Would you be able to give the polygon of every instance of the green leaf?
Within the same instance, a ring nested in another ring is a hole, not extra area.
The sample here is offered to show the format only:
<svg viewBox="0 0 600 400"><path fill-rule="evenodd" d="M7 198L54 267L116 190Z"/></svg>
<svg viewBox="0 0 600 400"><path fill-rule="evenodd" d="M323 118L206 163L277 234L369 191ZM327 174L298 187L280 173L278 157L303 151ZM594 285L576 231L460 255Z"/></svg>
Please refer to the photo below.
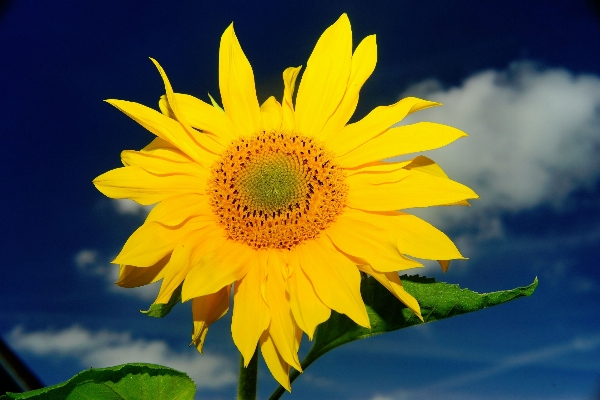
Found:
<svg viewBox="0 0 600 400"><path fill-rule="evenodd" d="M373 278L370 277L361 281L361 293L366 306L371 324L371 329L364 328L356 324L345 315L332 312L331 318L317 328L314 344L307 358L317 358L336 347L349 342L423 323L418 318L413 312L400 302L386 289ZM425 323L479 310L506 302L521 297L531 295L537 286L537 277L531 285L506 291L495 292L487 294L481 294L465 289L460 289L459 285L437 282L432 278L402 275L401 279L405 290L415 297L419 302L423 318Z"/></svg>
<svg viewBox="0 0 600 400"><path fill-rule="evenodd" d="M19 399L25 399L46 400L50 399L87 400L193 400L196 390L194 382L184 373L170 368L152 364L132 363L108 368L96 369L90 369L79 373L68 381L52 386L24 393L8 393L0 398L0 400Z"/></svg>
<svg viewBox="0 0 600 400"><path fill-rule="evenodd" d="M537 277L531 285L511 290L482 294L465 289L461 289L458 285L441 282L437 282L432 278L402 275L401 279L405 290L415 297L419 302L424 322L420 321L418 317L372 277L363 279L361 283L361 294L366 306L371 325L371 329L364 328L356 324L345 315L332 311L330 319L318 326L315 333L313 346L301 364L304 370L318 358L327 352L339 346L353 341L419 324L431 322L479 310L510 301L523 296L531 296L538 284ZM281 385L273 394L270 399L277 399L285 392ZM290 375L291 382L300 374L294 370Z"/></svg>
<svg viewBox="0 0 600 400"><path fill-rule="evenodd" d="M152 304L148 310L140 310L140 312L148 316L158 318L162 318L168 314L172 309L175 305L181 302L181 297L182 285L180 285L172 294L167 304Z"/></svg>

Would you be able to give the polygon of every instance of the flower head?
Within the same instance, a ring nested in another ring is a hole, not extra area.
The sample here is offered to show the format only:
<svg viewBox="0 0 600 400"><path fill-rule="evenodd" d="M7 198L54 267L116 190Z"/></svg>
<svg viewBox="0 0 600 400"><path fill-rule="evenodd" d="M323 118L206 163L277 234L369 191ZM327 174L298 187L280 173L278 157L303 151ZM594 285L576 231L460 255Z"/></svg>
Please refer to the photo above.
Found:
<svg viewBox="0 0 600 400"><path fill-rule="evenodd" d="M253 71L230 24L221 38L219 57L219 83L223 109L186 94L175 94L163 69L153 60L164 81L166 93L159 101L160 112L136 103L119 100L107 100L158 137L140 151L122 151L123 166L96 177L94 185L110 198L128 198L145 205L157 203L142 226L132 234L113 263L121 264L119 286L133 287L163 280L155 303L166 303L181 284L183 301L192 300L195 344L201 351L209 325L228 312L231 287L234 291L232 335L247 364L259 345L271 373L289 391L289 366L302 370L297 355L303 331L311 339L317 326L328 319L332 310L345 314L361 326L371 326L360 292L360 270L374 277L420 318L419 303L403 289L397 271L422 266L411 257L443 261L463 258L450 239L427 222L399 210L415 207L463 204L478 196L469 188L449 179L437 164L423 156L400 162L384 162L388 158L441 147L466 135L453 127L426 122L397 127L392 126L409 114L440 104L416 98L405 98L390 106L378 107L356 123L347 124L356 107L360 89L374 69L377 57L375 35L364 38L353 52L350 22L345 14L324 32L313 50L299 84L296 100L292 101L300 66L283 71L284 89L281 103L271 96L260 106L256 95Z"/></svg>

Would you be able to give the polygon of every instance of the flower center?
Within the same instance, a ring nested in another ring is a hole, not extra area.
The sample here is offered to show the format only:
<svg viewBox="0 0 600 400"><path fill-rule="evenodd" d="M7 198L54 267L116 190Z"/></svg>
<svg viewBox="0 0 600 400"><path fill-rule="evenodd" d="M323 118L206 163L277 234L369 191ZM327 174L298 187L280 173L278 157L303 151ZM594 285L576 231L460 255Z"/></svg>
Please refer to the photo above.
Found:
<svg viewBox="0 0 600 400"><path fill-rule="evenodd" d="M332 161L333 156L313 139L296 134L275 131L261 133L253 137L237 139L225 150L220 161L213 166L209 187L212 209L217 216L220 224L228 233L231 239L247 244L254 248L269 248L290 249L304 241L315 238L341 213L346 204L347 187L342 169Z"/></svg>

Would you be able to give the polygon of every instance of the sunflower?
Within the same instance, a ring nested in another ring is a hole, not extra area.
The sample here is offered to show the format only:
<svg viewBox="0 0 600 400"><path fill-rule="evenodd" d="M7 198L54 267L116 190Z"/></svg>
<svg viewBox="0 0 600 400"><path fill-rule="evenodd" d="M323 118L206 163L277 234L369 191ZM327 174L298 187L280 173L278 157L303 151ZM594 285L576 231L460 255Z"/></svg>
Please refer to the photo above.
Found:
<svg viewBox="0 0 600 400"><path fill-rule="evenodd" d="M227 313L232 289L234 305L231 330L234 341L247 366L259 346L270 372L288 391L290 366L301 372L298 351L303 331L311 341L317 326L328 319L332 310L346 315L358 324L369 329L370 323L360 292L361 271L375 278L420 318L419 303L403 288L397 271L423 266L411 257L438 260L446 267L448 260L463 258L451 240L442 232L419 218L397 210L418 207L463 204L477 196L471 189L448 178L437 164L423 156L396 163L381 160L444 146L466 134L455 128L428 122L392 127L410 113L441 104L411 97L388 106L377 107L359 121L347 124L356 108L361 87L374 70L377 56L375 35L365 37L353 52L349 18L344 13L319 39L307 63L293 102L295 86L301 67L289 67L283 73L284 90L281 103L271 96L260 106L256 95L253 71L230 24L221 37L219 56L219 84L223 109L211 98L212 105L190 95L175 93L162 67L154 60L167 91L159 100L160 112L137 103L120 100L107 101L157 136L148 146L139 151L124 150L121 155L123 166L96 177L93 184L106 196L117 199L127 198L144 205L156 204L141 227L132 234L113 263L120 264L119 286L135 287L163 280L155 304L167 303L176 289L182 285L182 301L192 300L193 341L201 352L209 325Z"/></svg>

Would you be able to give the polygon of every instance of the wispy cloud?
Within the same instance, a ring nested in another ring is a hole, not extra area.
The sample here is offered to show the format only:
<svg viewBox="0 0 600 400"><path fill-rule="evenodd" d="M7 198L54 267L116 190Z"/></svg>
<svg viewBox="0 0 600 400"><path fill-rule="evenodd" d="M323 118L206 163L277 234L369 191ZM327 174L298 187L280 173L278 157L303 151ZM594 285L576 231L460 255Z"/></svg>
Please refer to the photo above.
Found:
<svg viewBox="0 0 600 400"><path fill-rule="evenodd" d="M533 365L551 366L547 362L576 353L586 353L600 350L600 333L586 337L576 337L567 342L553 345L503 358L495 362L489 362L489 358L480 359L489 365L477 369L428 383L426 387L417 389L403 389L393 393L375 395L371 400L406 400L428 398L437 398L439 394L444 393L444 398L453 398L447 396L448 390L467 386L479 381L517 369ZM463 359L463 357L456 352L456 358ZM468 358L473 361L473 356Z"/></svg>
<svg viewBox="0 0 600 400"><path fill-rule="evenodd" d="M118 266L109 262L115 257L107 257L102 255L100 251L93 249L82 249L73 256L74 262L80 272L85 275L99 277L103 279L106 283L107 290L113 292L129 296L133 296L141 299L150 301L155 299L158 293L159 288L159 284L155 284L147 285L136 288L124 288L117 286L114 282L118 281L119 270Z"/></svg>
<svg viewBox="0 0 600 400"><path fill-rule="evenodd" d="M131 200L127 199L112 199L111 201L115 209L119 214L131 215L146 216L154 206L143 206Z"/></svg>
<svg viewBox="0 0 600 400"><path fill-rule="evenodd" d="M60 331L39 331L27 332L21 327L17 327L11 331L7 338L9 342L15 349L42 357L71 357L77 359L83 368L96 367L107 367L132 362L142 362L163 365L185 372L193 379L198 388L218 389L236 383L235 364L224 356L209 354L199 355L193 347L186 353L178 353L169 348L166 342L159 340L134 339L130 333L119 333L105 330L94 332L76 325Z"/></svg>

